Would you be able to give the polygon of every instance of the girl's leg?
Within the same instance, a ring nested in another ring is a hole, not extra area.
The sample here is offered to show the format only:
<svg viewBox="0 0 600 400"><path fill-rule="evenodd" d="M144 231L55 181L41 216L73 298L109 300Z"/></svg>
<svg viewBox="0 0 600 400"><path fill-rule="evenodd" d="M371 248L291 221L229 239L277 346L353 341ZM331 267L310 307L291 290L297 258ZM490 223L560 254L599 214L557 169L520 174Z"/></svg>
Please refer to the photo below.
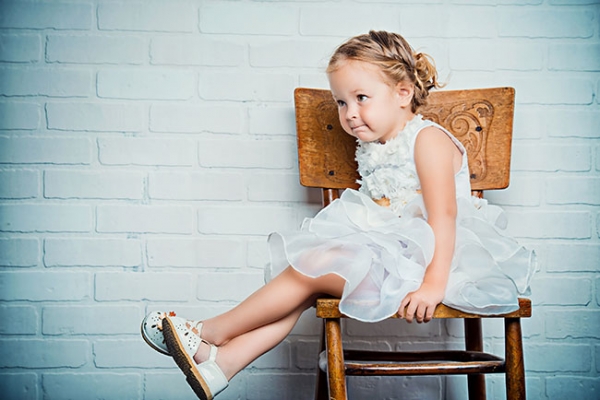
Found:
<svg viewBox="0 0 600 400"><path fill-rule="evenodd" d="M271 281L256 291L233 309L218 316L203 321L202 338L211 343L220 346L243 334L285 318L300 308L303 310L309 306L300 307L315 294L327 294L340 297L346 280L337 275L330 274L315 278L308 277L300 273L290 266Z"/></svg>
<svg viewBox="0 0 600 400"><path fill-rule="evenodd" d="M284 340L291 331L298 320L302 313L314 303L314 297L310 299L283 318L275 322L265 325L236 337L232 339L224 345L219 348L216 361L228 380L252 362ZM204 359L208 358L208 347L207 345L206 354ZM203 359L196 358L196 362L201 362Z"/></svg>

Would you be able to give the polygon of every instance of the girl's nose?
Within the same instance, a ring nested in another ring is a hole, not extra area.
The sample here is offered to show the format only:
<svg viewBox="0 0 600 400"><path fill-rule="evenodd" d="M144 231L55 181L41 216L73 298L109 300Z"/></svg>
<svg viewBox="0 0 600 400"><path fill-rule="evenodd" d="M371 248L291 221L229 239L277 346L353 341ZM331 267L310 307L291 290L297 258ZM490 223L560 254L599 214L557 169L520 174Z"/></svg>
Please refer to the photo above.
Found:
<svg viewBox="0 0 600 400"><path fill-rule="evenodd" d="M357 112L357 108L354 106L352 106L348 105L346 114L346 118L347 120L351 120L357 118L358 114Z"/></svg>

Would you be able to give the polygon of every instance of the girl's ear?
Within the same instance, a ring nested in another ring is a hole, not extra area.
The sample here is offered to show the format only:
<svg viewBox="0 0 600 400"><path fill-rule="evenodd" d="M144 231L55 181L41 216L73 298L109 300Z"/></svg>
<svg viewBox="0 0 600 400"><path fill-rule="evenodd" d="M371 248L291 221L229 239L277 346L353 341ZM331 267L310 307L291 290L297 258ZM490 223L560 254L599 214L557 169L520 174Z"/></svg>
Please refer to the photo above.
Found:
<svg viewBox="0 0 600 400"><path fill-rule="evenodd" d="M412 103L412 100L414 96L414 84L404 81L400 81L396 86L396 92L399 97L401 107L410 107Z"/></svg>

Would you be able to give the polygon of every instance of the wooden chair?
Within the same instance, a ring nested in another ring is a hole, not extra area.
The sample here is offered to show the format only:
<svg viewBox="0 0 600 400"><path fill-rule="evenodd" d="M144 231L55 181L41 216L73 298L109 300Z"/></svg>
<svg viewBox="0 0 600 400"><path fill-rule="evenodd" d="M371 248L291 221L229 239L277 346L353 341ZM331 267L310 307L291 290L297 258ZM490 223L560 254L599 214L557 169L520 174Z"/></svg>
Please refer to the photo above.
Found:
<svg viewBox="0 0 600 400"><path fill-rule="evenodd" d="M485 373L505 373L507 399L525 399L525 379L520 318L531 317L531 304L529 299L520 299L520 309L509 314L489 316L461 312L443 305L436 307L434 318L464 318L466 350L402 352L380 352L343 349L341 325L340 319L345 317L338 309L339 299L323 298L316 301L316 315L324 321L321 349L326 351L327 371L318 371L316 399L347 399L345 375L384 376L467 374L469 400L486 399ZM471 187L475 195L482 196L482 190L507 188L509 180L511 144L515 89L509 88L483 89L432 92L427 106L419 111L423 116L444 126L460 140L467 150L471 175ZM322 189L324 207L339 196L339 189L357 188L357 166L354 157L356 144L355 139L344 132L339 123L336 105L329 90L298 88L295 92L295 101L300 179L302 185ZM483 351L481 322L482 318L503 318L505 328L505 353L503 358Z"/></svg>

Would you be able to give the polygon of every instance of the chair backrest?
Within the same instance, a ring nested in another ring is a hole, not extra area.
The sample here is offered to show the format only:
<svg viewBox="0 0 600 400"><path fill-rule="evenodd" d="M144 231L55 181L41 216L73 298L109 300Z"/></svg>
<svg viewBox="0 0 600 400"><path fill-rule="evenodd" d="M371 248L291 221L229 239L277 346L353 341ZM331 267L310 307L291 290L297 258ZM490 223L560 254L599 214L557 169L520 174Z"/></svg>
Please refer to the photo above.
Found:
<svg viewBox="0 0 600 400"><path fill-rule="evenodd" d="M428 104L418 111L425 118L433 121L445 127L466 147L468 156L472 190L477 191L507 188L509 181L511 147L515 92L513 88L505 88L478 89L432 92L428 99ZM303 186L327 189L357 188L358 173L355 158L356 140L343 131L339 122L337 107L329 90L304 88L297 88L294 93L295 101L300 179Z"/></svg>

